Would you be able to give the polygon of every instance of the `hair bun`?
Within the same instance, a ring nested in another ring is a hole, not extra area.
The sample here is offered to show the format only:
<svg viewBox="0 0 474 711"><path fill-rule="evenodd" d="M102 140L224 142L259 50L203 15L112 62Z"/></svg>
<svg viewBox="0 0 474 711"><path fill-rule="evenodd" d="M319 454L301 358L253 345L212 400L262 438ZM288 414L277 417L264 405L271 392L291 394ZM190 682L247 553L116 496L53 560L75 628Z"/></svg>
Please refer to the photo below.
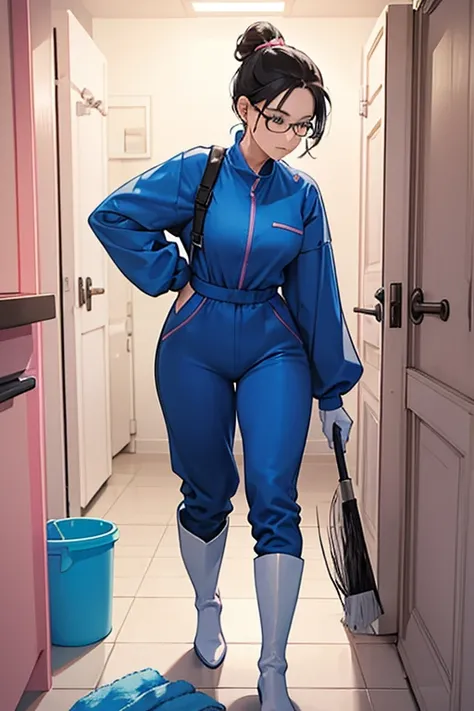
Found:
<svg viewBox="0 0 474 711"><path fill-rule="evenodd" d="M268 22L259 21L249 26L245 32L238 38L236 48L234 55L235 59L242 62L252 55L256 48L265 43L275 39L284 39L283 35L275 26Z"/></svg>

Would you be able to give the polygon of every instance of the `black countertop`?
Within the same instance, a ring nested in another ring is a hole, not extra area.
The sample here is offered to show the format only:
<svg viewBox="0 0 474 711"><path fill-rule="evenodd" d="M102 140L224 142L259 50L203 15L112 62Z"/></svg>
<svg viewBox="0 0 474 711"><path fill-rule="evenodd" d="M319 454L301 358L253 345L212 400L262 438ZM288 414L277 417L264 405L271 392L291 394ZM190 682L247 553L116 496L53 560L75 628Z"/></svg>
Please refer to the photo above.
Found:
<svg viewBox="0 0 474 711"><path fill-rule="evenodd" d="M54 319L56 315L55 296L51 294L29 295L22 294L20 295L8 295L0 296L0 330L10 329Z"/></svg>

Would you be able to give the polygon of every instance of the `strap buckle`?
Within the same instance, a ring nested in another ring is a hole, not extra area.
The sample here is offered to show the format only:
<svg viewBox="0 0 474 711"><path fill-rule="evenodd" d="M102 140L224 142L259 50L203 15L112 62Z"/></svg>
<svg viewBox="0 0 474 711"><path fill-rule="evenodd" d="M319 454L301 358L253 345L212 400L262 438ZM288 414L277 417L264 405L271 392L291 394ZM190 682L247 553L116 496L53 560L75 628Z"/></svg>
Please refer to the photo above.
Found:
<svg viewBox="0 0 474 711"><path fill-rule="evenodd" d="M192 231L191 236L192 245L197 248L201 249L203 245L203 237L202 235Z"/></svg>
<svg viewBox="0 0 474 711"><path fill-rule="evenodd" d="M202 208L207 210L209 208L212 198L212 190L207 187L201 185L198 190L195 200L195 204Z"/></svg>

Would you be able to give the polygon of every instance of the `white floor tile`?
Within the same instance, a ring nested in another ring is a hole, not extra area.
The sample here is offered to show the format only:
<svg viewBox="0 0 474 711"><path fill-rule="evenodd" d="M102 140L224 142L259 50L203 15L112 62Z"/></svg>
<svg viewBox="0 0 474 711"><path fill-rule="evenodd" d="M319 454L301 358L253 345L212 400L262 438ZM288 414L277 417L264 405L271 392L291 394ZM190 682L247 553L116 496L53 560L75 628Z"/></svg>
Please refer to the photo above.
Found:
<svg viewBox="0 0 474 711"><path fill-rule="evenodd" d="M108 513L126 489L126 486L122 484L116 485L108 484L99 491L87 508L85 514L89 518L108 518Z"/></svg>
<svg viewBox="0 0 474 711"><path fill-rule="evenodd" d="M367 692L362 690L354 690L326 689L322 690L308 689L290 689L289 692L296 711L372 711ZM203 689L204 692L226 706L227 711L260 711L261 707L257 694L251 694L248 690L240 689L229 689L207 690Z"/></svg>
<svg viewBox="0 0 474 711"><path fill-rule="evenodd" d="M163 526L167 525L172 515L172 510L158 512L153 509L147 509L138 505L132 506L119 503L113 505L111 509L107 512L107 518L118 525L140 525L142 524L151 525L155 524Z"/></svg>
<svg viewBox="0 0 474 711"><path fill-rule="evenodd" d="M111 643L115 642L131 608L133 601L133 597L128 598L122 597L116 597L113 602L113 629L111 635L107 638L107 642Z"/></svg>
<svg viewBox="0 0 474 711"><path fill-rule="evenodd" d="M134 474L130 473L123 473L114 471L114 472L108 481L108 486L113 485L122 486L125 488L132 482L134 478Z"/></svg>
<svg viewBox="0 0 474 711"><path fill-rule="evenodd" d="M190 644L129 644L117 642L111 654L100 683L108 683L130 672L149 666L155 668L163 675L171 680L185 679L199 688L213 689L222 688L247 689L255 692L258 677L257 662L261 646L238 644L229 646L225 662L219 670L209 670L199 662ZM364 689L363 679L356 659L349 645L288 645L288 682L293 688L320 689Z"/></svg>
<svg viewBox="0 0 474 711"><path fill-rule="evenodd" d="M95 687L101 676L106 663L112 649L113 645L106 642L91 647L79 648L71 648L53 647L52 652L53 674L53 689L82 689L89 690Z"/></svg>
<svg viewBox="0 0 474 711"><path fill-rule="evenodd" d="M341 644L348 643L347 635L341 623L341 607L339 602L334 600L314 599L300 599L296 611L289 639L292 644L310 644L316 642L322 644ZM238 599L224 599L222 618L228 641L236 643L258 643L260 639L260 627L256 600Z"/></svg>
<svg viewBox="0 0 474 711"><path fill-rule="evenodd" d="M117 639L121 643L170 643L174 642L188 644L192 642L194 638L196 619L196 611L190 600L175 598L137 598L133 602L126 620Z"/></svg>
<svg viewBox="0 0 474 711"><path fill-rule="evenodd" d="M137 594L143 579L142 577L133 577L129 578L115 578L113 592L114 598L134 598Z"/></svg>
<svg viewBox="0 0 474 711"><path fill-rule="evenodd" d="M194 637L196 618L196 612L191 599L174 597L170 598L157 597L135 599L118 638L119 643L191 643ZM348 638L342 625L340 604L334 600L300 599L296 612L290 636L290 642L294 644L310 644L316 642L323 644L348 644ZM224 599L222 619L228 643L241 644L260 643L260 626L256 599Z"/></svg>
<svg viewBox="0 0 474 711"><path fill-rule="evenodd" d="M43 695L26 694L15 711L67 711L78 701L93 689L88 690L55 690Z"/></svg>
<svg viewBox="0 0 474 711"><path fill-rule="evenodd" d="M143 558L152 559L156 553L157 545L145 546L126 546L122 544L120 545L116 545L115 550L115 559L120 558Z"/></svg>
<svg viewBox="0 0 474 711"><path fill-rule="evenodd" d="M137 525L119 525L119 531L120 537L117 546L152 546L156 549L164 534L166 529L166 526L135 524Z"/></svg>
<svg viewBox="0 0 474 711"><path fill-rule="evenodd" d="M136 474L145 461L141 455L124 453L118 455L113 459L112 466L114 472Z"/></svg>

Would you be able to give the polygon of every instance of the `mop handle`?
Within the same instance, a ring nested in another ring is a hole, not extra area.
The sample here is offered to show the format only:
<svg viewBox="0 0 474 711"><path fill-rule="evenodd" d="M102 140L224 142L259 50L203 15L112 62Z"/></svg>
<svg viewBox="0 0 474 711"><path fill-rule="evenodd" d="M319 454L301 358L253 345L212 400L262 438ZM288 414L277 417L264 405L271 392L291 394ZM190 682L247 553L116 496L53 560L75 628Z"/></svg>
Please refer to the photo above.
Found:
<svg viewBox="0 0 474 711"><path fill-rule="evenodd" d="M350 478L347 468L344 453L344 448L342 443L341 428L334 422L333 429L333 435L334 447L336 459L340 482L349 480Z"/></svg>

